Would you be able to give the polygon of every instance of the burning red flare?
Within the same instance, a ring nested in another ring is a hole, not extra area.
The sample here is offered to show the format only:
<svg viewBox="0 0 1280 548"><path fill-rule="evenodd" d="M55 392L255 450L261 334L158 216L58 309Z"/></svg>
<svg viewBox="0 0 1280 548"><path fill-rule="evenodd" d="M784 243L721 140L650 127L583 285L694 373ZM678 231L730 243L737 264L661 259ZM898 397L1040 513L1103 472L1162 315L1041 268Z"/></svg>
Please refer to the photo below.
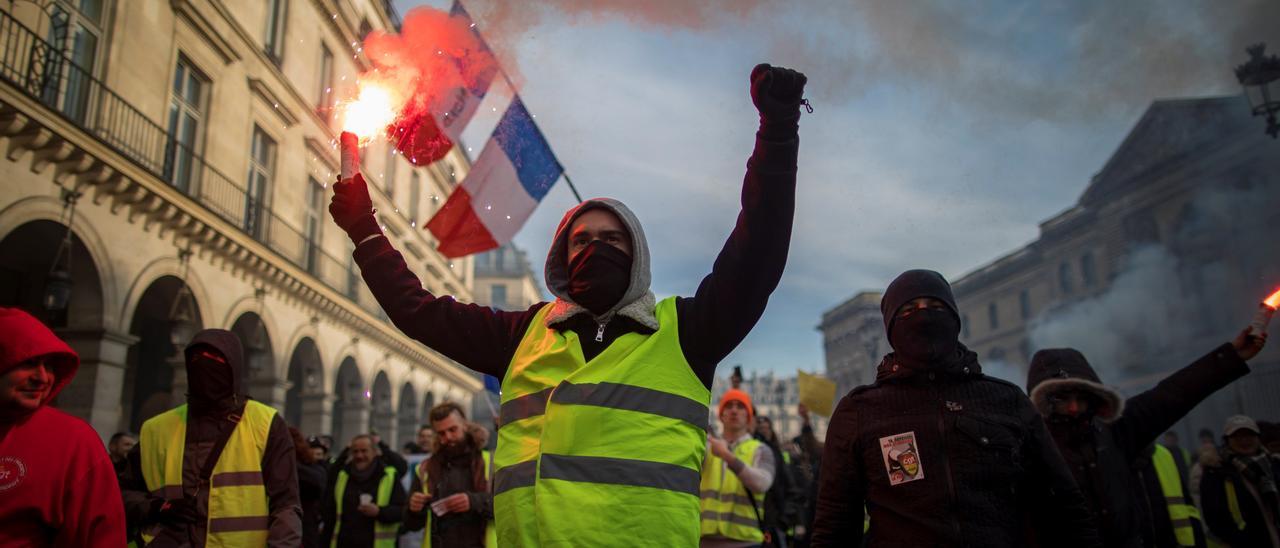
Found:
<svg viewBox="0 0 1280 548"><path fill-rule="evenodd" d="M1266 298L1263 302L1264 305L1274 310L1280 307L1280 289L1279 289Z"/></svg>
<svg viewBox="0 0 1280 548"><path fill-rule="evenodd" d="M357 97L345 105L343 112L343 130L357 135L363 143L378 135L395 122L397 114L403 106L405 98L395 89L375 81L362 81L357 84L359 88Z"/></svg>

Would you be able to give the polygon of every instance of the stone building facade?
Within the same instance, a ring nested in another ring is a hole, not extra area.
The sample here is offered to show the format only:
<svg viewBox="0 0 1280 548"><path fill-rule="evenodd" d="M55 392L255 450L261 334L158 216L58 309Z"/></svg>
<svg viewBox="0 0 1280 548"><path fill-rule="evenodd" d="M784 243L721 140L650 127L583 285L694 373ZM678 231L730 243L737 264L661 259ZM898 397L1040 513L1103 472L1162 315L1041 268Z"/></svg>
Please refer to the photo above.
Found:
<svg viewBox="0 0 1280 548"><path fill-rule="evenodd" d="M329 185L338 169L336 103L350 92L356 74L369 67L359 43L369 31L395 29L397 16L383 0L0 0L0 189L0 305L25 307L43 317L81 354L82 369L56 404L90 422L104 438L119 430L137 430L143 420L184 400L185 380L178 351L196 327L233 329L245 341L249 357L246 386L252 397L276 407L306 434L332 433L341 441L374 427L392 442L410 438L432 403L450 399L468 405L482 384L477 376L402 334L386 320L351 261L351 243L328 217ZM446 260L422 226L466 172L467 158L457 149L431 166L415 167L380 142L363 149L363 169L386 232L430 291L472 300L472 260ZM70 294L66 310L46 308L52 272L69 272ZM58 251L69 228L69 254Z"/></svg>
<svg viewBox="0 0 1280 548"><path fill-rule="evenodd" d="M877 367L883 356L891 351L885 334L883 318L880 310L881 292L863 291L846 301L823 313L818 329L822 334L827 377L837 383L837 396L842 397L855 387L874 382Z"/></svg>
<svg viewBox="0 0 1280 548"><path fill-rule="evenodd" d="M769 417L779 438L785 440L790 440L801 433L802 422L798 413L799 395L797 376L779 377L772 372L761 374L753 372L743 380L739 388L751 397L757 415ZM713 381L710 414L710 423L716 432L722 432L717 411L720 400L724 393L731 385L728 377L717 376ZM811 425L818 440L824 440L829 418L814 413L810 413Z"/></svg>
<svg viewBox="0 0 1280 548"><path fill-rule="evenodd" d="M1280 227L1280 147L1263 133L1261 121L1252 117L1243 96L1155 101L1088 185L1078 202L1041 224L1038 239L952 281L963 319L962 341L979 354L985 368L1024 386L1029 359L1039 348L1068 346L1081 349L1105 380L1132 395L1232 337L1250 321L1260 299L1280 286L1280 264L1274 251ZM1192 431L1203 427L1218 431L1225 416L1241 411L1272 419L1280 415L1280 348L1273 344L1252 362L1255 373L1205 402L1183 425L1183 440L1193 439Z"/></svg>

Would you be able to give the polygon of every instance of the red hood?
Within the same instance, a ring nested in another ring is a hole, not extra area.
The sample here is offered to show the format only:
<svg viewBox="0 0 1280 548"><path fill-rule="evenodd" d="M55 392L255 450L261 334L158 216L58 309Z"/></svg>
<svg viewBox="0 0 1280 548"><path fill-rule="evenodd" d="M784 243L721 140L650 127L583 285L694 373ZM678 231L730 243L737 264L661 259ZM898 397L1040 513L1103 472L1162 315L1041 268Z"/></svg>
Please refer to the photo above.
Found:
<svg viewBox="0 0 1280 548"><path fill-rule="evenodd" d="M79 367L79 356L63 341L56 336L51 330L31 315L19 309L0 307L0 374L6 373L22 362L38 356L48 356L47 364L51 367L56 377L55 383L48 397L43 404L47 404L51 400L72 380Z"/></svg>

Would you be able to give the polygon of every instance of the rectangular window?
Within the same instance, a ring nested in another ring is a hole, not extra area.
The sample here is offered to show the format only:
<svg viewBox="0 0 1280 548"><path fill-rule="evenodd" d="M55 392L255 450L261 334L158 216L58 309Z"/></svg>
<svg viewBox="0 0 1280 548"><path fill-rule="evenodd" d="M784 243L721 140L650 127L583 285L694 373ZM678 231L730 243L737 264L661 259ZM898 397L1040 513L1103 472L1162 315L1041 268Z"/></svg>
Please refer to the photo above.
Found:
<svg viewBox="0 0 1280 548"><path fill-rule="evenodd" d="M203 145L203 123L206 113L209 80L195 69L186 57L180 55L175 71L169 112L164 174L170 184L189 194L196 194L199 180L199 155Z"/></svg>
<svg viewBox="0 0 1280 548"><path fill-rule="evenodd" d="M408 215L412 227L417 225L419 211L421 194L421 181L418 173L416 171L411 174L409 194Z"/></svg>
<svg viewBox="0 0 1280 548"><path fill-rule="evenodd" d="M283 56L287 0L266 0L266 22L264 42L264 52L278 65L282 64Z"/></svg>
<svg viewBox="0 0 1280 548"><path fill-rule="evenodd" d="M102 0L59 0L51 6L50 17L51 24L46 40L61 50L47 57L44 68L46 78L42 92L42 99L45 104L58 109L66 116L83 125L87 121L93 82L101 31Z"/></svg>
<svg viewBox="0 0 1280 548"><path fill-rule="evenodd" d="M505 285L495 284L491 286L491 307L499 309L507 309L507 288Z"/></svg>
<svg viewBox="0 0 1280 548"><path fill-rule="evenodd" d="M1060 291L1064 294L1070 294L1073 289L1073 282L1071 278L1071 268L1070 264L1066 262L1062 262L1059 266L1058 274L1060 283Z"/></svg>
<svg viewBox="0 0 1280 548"><path fill-rule="evenodd" d="M334 100L333 84L334 70L334 59L331 50L326 46L322 44L318 91L316 104L317 112L322 119L327 123L332 120Z"/></svg>
<svg viewBox="0 0 1280 548"><path fill-rule="evenodd" d="M274 166L276 143L260 128L255 125L252 139L248 178L245 195L244 214L242 228L249 234L260 239L265 236L263 229L265 203L274 174Z"/></svg>
<svg viewBox="0 0 1280 548"><path fill-rule="evenodd" d="M1081 269L1084 286L1090 288L1095 286L1097 279L1096 267L1094 258L1091 252L1086 252L1081 258Z"/></svg>
<svg viewBox="0 0 1280 548"><path fill-rule="evenodd" d="M1019 295L1019 299L1021 318L1025 320L1030 318L1032 314L1032 309L1028 290L1022 290Z"/></svg>
<svg viewBox="0 0 1280 548"><path fill-rule="evenodd" d="M305 266L309 273L317 274L321 248L322 228L324 224L324 199L326 195L324 186L313 178L309 178L308 185L306 217L305 228L306 244Z"/></svg>
<svg viewBox="0 0 1280 548"><path fill-rule="evenodd" d="M996 302L991 302L988 307L989 321L989 326L993 331L999 327L998 311Z"/></svg>

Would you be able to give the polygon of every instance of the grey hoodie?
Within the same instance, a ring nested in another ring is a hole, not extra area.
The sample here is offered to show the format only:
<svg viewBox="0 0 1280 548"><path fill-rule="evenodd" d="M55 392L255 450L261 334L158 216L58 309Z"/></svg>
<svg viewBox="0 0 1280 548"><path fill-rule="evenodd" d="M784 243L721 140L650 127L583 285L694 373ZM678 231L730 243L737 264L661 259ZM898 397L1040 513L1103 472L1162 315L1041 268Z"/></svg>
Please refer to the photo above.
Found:
<svg viewBox="0 0 1280 548"><path fill-rule="evenodd" d="M604 314L596 318L598 322L607 321L615 314L627 317L655 331L659 326L655 313L656 299L651 290L650 253L643 229L636 215L620 201L610 198L593 198L585 201L566 212L558 226L550 248L544 270L545 283L556 299L546 317L546 327L552 327L580 313L591 313L569 297L568 245L569 229L575 219L581 214L594 209L602 209L612 212L620 219L632 239L632 261L630 284L627 290L617 304Z"/></svg>

